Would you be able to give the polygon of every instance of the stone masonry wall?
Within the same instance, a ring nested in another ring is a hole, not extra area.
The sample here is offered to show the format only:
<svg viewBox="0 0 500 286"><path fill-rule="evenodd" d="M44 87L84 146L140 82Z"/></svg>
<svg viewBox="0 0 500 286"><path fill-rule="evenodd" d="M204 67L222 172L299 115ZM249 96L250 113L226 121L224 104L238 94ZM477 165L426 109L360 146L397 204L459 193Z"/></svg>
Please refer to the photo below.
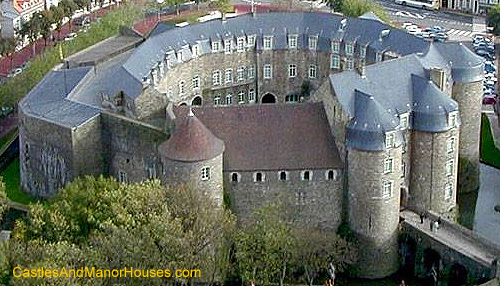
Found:
<svg viewBox="0 0 500 286"><path fill-rule="evenodd" d="M359 240L359 253L357 267L359 277L370 278L379 278L388 276L397 271L398 267L398 245L397 240L400 199L401 155L401 146L378 152L370 152L358 150L349 150L347 155L348 161L348 188L349 204L348 219L350 227L357 235ZM393 158L393 167L391 173L384 173L384 162L386 158ZM392 191L390 195L382 196L383 183L388 181L392 182Z"/></svg>
<svg viewBox="0 0 500 286"><path fill-rule="evenodd" d="M239 181L234 183L231 179L233 172L224 172L224 179L226 192L229 196L229 200L232 210L238 215L238 219L243 222L251 218L254 211L267 204L275 202L285 204L286 209L290 212L291 219L296 222L297 226L308 228L321 228L336 231L342 220L342 212L344 207L342 201L343 197L342 176L341 170L336 170L337 174L337 180L327 180L325 173L328 170L312 170L312 176L310 181L305 181L301 180L301 171L287 171L288 179L284 181L280 180L279 171L261 171L264 177L263 182L254 182L254 172L237 172Z"/></svg>
<svg viewBox="0 0 500 286"><path fill-rule="evenodd" d="M479 148L480 136L481 118L482 96L483 92L482 87L482 81L465 84L453 84L452 97L459 104L461 124L460 131L464 136L460 136L459 154L460 158L460 172L459 191L466 192L477 190L479 186Z"/></svg>
<svg viewBox="0 0 500 286"><path fill-rule="evenodd" d="M456 205L456 191L458 167L458 144L459 133L458 128L453 128L448 131L440 133L430 133L413 131L413 140L411 169L410 190L410 199L409 204L412 209L418 211L431 210L441 214L448 214ZM456 138L455 145L452 152L449 153L447 149L447 142L452 137ZM446 173L446 163L453 161L452 174L448 176ZM450 198L446 198L445 188L448 183L452 186L452 194Z"/></svg>
<svg viewBox="0 0 500 286"><path fill-rule="evenodd" d="M73 158L73 168L75 176L94 175L100 175L103 171L103 163L101 150L102 146L101 137L101 116L96 116L79 126L72 132Z"/></svg>
<svg viewBox="0 0 500 286"><path fill-rule="evenodd" d="M161 129L133 120L120 116L113 115L108 113L101 113L102 129L102 150L104 165L103 163L104 174L111 175L119 179L119 171L126 173L126 180L130 182L135 182L144 180L150 178L157 178L162 171L162 167L159 155L158 156L157 146L167 139L168 135L163 133Z"/></svg>
<svg viewBox="0 0 500 286"><path fill-rule="evenodd" d="M164 167L161 176L161 180L166 184L184 182L207 195L213 198L217 205L222 206L223 200L223 190L222 161L223 155L221 154L209 160L194 162L184 162L171 160L167 158L162 158L162 162ZM202 169L207 167L210 168L209 175L209 179L205 180L202 180Z"/></svg>
<svg viewBox="0 0 500 286"><path fill-rule="evenodd" d="M73 169L73 156L72 135L71 128L66 127L49 122L38 118L24 115L20 107L19 115L20 172L21 176L21 188L33 196L46 198L55 196L58 190L74 178L75 173Z"/></svg>

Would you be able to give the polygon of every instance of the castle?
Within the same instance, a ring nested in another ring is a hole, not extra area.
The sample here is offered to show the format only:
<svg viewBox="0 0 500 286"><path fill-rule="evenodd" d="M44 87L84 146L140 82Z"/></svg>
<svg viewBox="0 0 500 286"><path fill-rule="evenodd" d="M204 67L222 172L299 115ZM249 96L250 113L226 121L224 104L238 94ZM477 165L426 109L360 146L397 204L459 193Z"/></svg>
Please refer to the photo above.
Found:
<svg viewBox="0 0 500 286"><path fill-rule="evenodd" d="M223 197L242 221L259 206L276 199L285 201L299 224L333 230L346 221L360 240L359 268L361 277L374 278L384 277L396 272L398 265L397 228L400 208L407 207L416 211L431 210L442 215L450 215L456 206L459 177L461 189L477 189L480 115L483 74L483 61L460 43L431 43L383 23L372 14L357 18L346 18L335 14L304 12L245 15L221 21L217 20L164 31L155 30L146 40L130 40L131 36L124 35L100 44L129 40L133 44L99 63L67 62L66 67L53 70L19 103L21 188L36 196L53 197L60 188L77 176L105 174L130 182L156 178L167 184L179 181L191 183L222 204Z"/></svg>

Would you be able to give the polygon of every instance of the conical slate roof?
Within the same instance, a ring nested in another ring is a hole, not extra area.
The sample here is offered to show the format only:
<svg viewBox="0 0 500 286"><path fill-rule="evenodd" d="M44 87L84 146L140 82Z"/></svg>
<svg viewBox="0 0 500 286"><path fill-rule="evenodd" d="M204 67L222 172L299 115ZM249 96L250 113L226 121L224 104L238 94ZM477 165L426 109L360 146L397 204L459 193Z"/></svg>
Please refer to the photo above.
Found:
<svg viewBox="0 0 500 286"><path fill-rule="evenodd" d="M429 80L425 78L416 75L412 75L413 99L413 129L428 132L440 132L448 130L447 120L450 112L458 110L458 104L454 101Z"/></svg>
<svg viewBox="0 0 500 286"><path fill-rule="evenodd" d="M474 53L468 48L461 43L449 42L451 43L436 43L435 46L440 53L451 66L453 81L459 83L469 83L483 80L484 76L483 69L484 71L484 59Z"/></svg>
<svg viewBox="0 0 500 286"><path fill-rule="evenodd" d="M180 123L178 124L174 133L169 139L161 144L158 148L161 155L169 159L177 161L191 162L207 160L211 159L223 153L225 147L224 142L214 136L212 132L203 125L203 124L190 110L189 114L183 118L179 119Z"/></svg>
<svg viewBox="0 0 500 286"><path fill-rule="evenodd" d="M400 120L390 114L376 101L374 97L355 89L355 115L347 127L347 132L348 146L355 149L376 151L385 149L385 132L396 130Z"/></svg>

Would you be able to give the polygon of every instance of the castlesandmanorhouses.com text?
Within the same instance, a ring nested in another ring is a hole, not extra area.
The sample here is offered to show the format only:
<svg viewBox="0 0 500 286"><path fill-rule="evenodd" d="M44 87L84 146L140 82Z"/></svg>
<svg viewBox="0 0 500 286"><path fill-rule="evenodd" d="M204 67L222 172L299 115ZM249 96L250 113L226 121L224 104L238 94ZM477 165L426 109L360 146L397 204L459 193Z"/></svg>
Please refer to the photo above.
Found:
<svg viewBox="0 0 500 286"><path fill-rule="evenodd" d="M13 272L14 277L18 278L22 277L27 278L54 278L63 277L98 278L119 277L142 278L169 278L173 277L180 278L190 278L201 277L201 271L198 269L187 270L189 269L178 269L172 271L168 269L137 269L125 267L121 269L97 269L94 267L82 267L78 269L67 269L63 267L59 269L46 269L42 267L34 269L24 269L20 267L14 267Z"/></svg>

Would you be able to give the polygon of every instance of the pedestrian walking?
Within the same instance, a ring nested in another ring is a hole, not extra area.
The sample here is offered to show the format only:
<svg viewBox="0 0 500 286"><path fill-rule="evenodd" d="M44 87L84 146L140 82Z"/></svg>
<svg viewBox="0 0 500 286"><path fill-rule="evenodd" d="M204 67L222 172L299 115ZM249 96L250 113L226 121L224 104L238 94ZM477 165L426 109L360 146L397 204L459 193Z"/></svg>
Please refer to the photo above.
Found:
<svg viewBox="0 0 500 286"><path fill-rule="evenodd" d="M404 280L401 280L400 284L398 285L401 286L405 286L405 284Z"/></svg>
<svg viewBox="0 0 500 286"><path fill-rule="evenodd" d="M424 216L425 218L424 212L421 212L420 215L420 223L423 224L424 222Z"/></svg>
<svg viewBox="0 0 500 286"><path fill-rule="evenodd" d="M439 227L439 222L438 221L434 221L434 225L435 231L437 231Z"/></svg>
<svg viewBox="0 0 500 286"><path fill-rule="evenodd" d="M433 229L434 224L432 220L430 220L430 230L432 233Z"/></svg>

